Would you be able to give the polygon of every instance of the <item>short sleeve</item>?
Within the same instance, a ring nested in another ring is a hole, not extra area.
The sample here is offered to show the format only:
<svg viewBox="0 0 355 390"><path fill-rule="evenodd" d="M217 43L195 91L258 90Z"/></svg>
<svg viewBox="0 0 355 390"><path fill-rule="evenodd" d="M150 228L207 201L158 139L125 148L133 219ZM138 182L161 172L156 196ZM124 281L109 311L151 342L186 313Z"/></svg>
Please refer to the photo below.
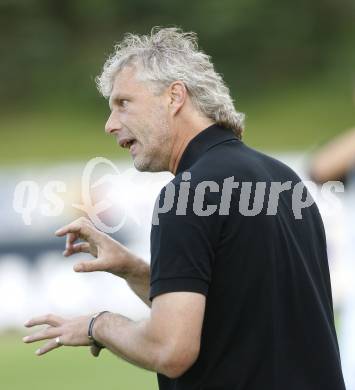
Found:
<svg viewBox="0 0 355 390"><path fill-rule="evenodd" d="M173 207L167 212L159 213L158 223L152 224L151 237L151 279L150 300L163 293L184 291L195 292L207 295L212 275L213 263L215 255L216 227L216 215L202 216L195 213L193 206L193 191L189 191L188 201L185 214L180 211L175 198ZM157 202L161 201L163 190Z"/></svg>

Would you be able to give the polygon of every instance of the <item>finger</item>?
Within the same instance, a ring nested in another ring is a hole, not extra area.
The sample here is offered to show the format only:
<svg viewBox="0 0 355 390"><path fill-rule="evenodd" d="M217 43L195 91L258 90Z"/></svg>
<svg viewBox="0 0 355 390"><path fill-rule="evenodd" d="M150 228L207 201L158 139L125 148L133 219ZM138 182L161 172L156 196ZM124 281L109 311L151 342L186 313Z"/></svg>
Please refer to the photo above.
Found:
<svg viewBox="0 0 355 390"><path fill-rule="evenodd" d="M100 353L102 348L98 347L94 345L93 344L90 348L90 350L91 354L95 357L98 357Z"/></svg>
<svg viewBox="0 0 355 390"><path fill-rule="evenodd" d="M26 343L30 343L42 340L51 339L55 338L55 337L59 336L60 332L59 332L58 328L50 327L50 328L40 331L31 335L23 337L23 341Z"/></svg>
<svg viewBox="0 0 355 390"><path fill-rule="evenodd" d="M82 242L84 243L79 243L74 245L69 248L66 249L63 253L64 256L67 257L71 256L72 254L81 253L90 253L90 244L86 243Z"/></svg>
<svg viewBox="0 0 355 390"><path fill-rule="evenodd" d="M64 234L73 233L77 233L79 234L82 230L88 228L86 227L92 226L92 224L90 220L84 217L82 217L75 220L71 223L59 229L55 232L55 235L60 236L60 237L66 235Z"/></svg>
<svg viewBox="0 0 355 390"><path fill-rule="evenodd" d="M78 221L80 220L75 220L75 221L57 230L55 233L56 236L61 237L69 233L79 233L81 228L81 226L79 222Z"/></svg>
<svg viewBox="0 0 355 390"><path fill-rule="evenodd" d="M74 243L78 238L78 234L74 233L68 233L66 237L66 249L68 249L72 247Z"/></svg>
<svg viewBox="0 0 355 390"><path fill-rule="evenodd" d="M65 250L63 253L64 256L69 256L72 254L72 250L74 242L79 238L79 235L76 233L67 233L66 238L66 245Z"/></svg>
<svg viewBox="0 0 355 390"><path fill-rule="evenodd" d="M75 264L73 268L75 272L89 272L102 271L103 269L103 264L102 260L97 259L97 260L86 261Z"/></svg>
<svg viewBox="0 0 355 390"><path fill-rule="evenodd" d="M87 218L82 217L76 220L70 224L63 227L57 230L55 234L60 237L66 234L71 233L75 233L81 238L86 240L89 238L96 243L99 237L100 233Z"/></svg>
<svg viewBox="0 0 355 390"><path fill-rule="evenodd" d="M25 324L26 327L30 327L38 325L43 325L45 324L56 327L62 324L64 320L60 317L52 314L49 314L44 316L38 317L36 317L27 321Z"/></svg>
<svg viewBox="0 0 355 390"><path fill-rule="evenodd" d="M58 344L55 339L52 339L43 346L40 348L36 350L36 355L40 356L53 350L54 349L58 348L63 345L62 344Z"/></svg>

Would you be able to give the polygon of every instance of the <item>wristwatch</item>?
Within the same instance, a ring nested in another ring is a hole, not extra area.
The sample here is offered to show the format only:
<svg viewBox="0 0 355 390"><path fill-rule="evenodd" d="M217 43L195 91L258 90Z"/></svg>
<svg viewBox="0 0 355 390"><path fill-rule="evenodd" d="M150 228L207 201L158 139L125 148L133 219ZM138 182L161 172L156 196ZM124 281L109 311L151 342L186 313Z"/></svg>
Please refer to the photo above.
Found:
<svg viewBox="0 0 355 390"><path fill-rule="evenodd" d="M105 348L105 346L98 342L97 342L93 336L93 329L95 322L97 318L105 313L107 313L110 311L103 311L96 313L91 319L89 323L88 330L88 337L96 347L101 349L104 348Z"/></svg>

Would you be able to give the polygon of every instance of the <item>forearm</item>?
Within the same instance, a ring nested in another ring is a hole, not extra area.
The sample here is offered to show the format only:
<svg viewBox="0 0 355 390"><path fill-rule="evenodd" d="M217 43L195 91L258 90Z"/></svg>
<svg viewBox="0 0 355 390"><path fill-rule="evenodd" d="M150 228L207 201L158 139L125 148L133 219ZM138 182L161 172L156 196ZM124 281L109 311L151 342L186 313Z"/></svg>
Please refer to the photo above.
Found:
<svg viewBox="0 0 355 390"><path fill-rule="evenodd" d="M137 257L132 263L130 270L123 276L129 286L138 297L145 303L150 307L152 302L149 300L150 282L150 269L149 265L142 260Z"/></svg>
<svg viewBox="0 0 355 390"><path fill-rule="evenodd" d="M145 320L136 322L118 314L107 313L97 319L94 328L94 336L96 340L104 345L114 354L140 367L151 371L158 372L162 370L163 353L164 349L159 340L151 335L149 329L149 320Z"/></svg>
<svg viewBox="0 0 355 390"><path fill-rule="evenodd" d="M314 156L311 165L310 172L313 179L321 183L331 180L339 180L345 176L354 165L355 161L355 129L353 129L341 135L324 147Z"/></svg>

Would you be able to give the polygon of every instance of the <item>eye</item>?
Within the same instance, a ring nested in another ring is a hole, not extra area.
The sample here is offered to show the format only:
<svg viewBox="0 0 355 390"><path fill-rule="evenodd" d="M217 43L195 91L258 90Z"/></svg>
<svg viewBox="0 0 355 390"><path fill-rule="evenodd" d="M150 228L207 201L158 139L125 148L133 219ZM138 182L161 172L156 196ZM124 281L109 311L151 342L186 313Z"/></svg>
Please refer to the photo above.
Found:
<svg viewBox="0 0 355 390"><path fill-rule="evenodd" d="M119 102L119 106L124 108L127 107L128 101L127 99L120 99Z"/></svg>

